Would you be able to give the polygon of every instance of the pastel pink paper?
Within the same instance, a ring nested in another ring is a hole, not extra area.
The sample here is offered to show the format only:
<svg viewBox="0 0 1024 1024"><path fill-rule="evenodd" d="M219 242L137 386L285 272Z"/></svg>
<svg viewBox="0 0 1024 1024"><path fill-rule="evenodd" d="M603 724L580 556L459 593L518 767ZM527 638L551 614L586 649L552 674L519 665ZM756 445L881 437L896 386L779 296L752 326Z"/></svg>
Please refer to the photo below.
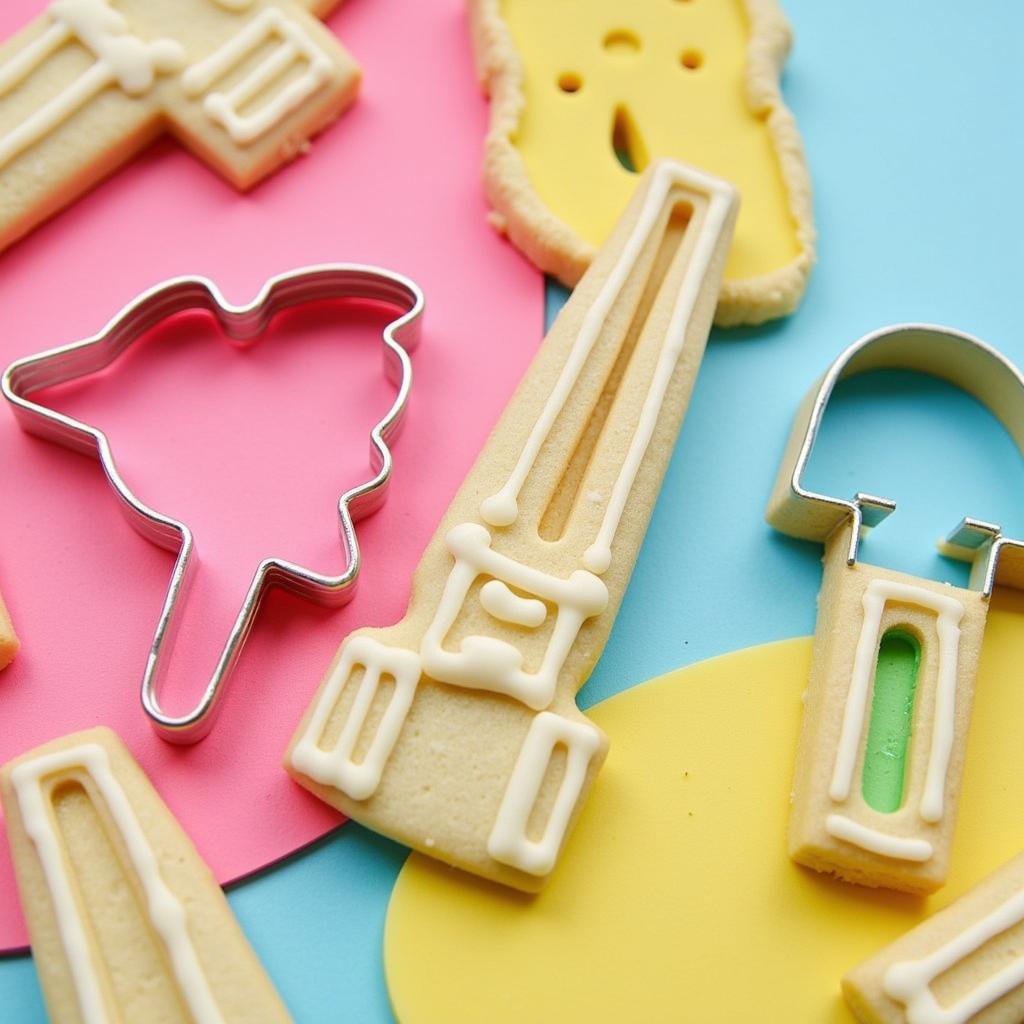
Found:
<svg viewBox="0 0 1024 1024"><path fill-rule="evenodd" d="M173 559L138 536L123 517L95 462L21 433L6 408L0 414L0 586L24 645L16 662L0 675L0 762L57 735L98 723L109 724L125 739L222 882L242 876L310 842L342 819L291 782L279 766L286 743L341 639L357 625L391 623L402 615L418 555L528 362L542 334L542 284L537 274L489 229L479 185L479 161L487 111L473 75L462 0L351 0L327 21L360 62L366 75L358 104L314 143L310 154L243 197L170 141L164 141L0 258L0 363L93 333L137 292L171 275L208 274L234 302L249 300L268 275L325 260L378 263L412 276L427 293L427 309L409 418L395 449L397 471L386 506L358 528L366 561L358 595L344 610L328 611L276 592L265 603L214 732L195 748L173 748L155 737L142 717L136 690ZM104 376L57 390L54 405L107 429L123 472L144 500L187 521L195 531L201 563L167 688L173 711L191 704L205 682L258 559L272 553L335 572L343 565L334 509L338 494L367 474L368 428L392 398L380 372L380 313L330 308L287 315L249 352L230 348L201 316L186 317L161 330ZM6 846L0 854L0 949L27 942ZM40 1L10 0L0 7L0 35L7 35L44 8Z"/></svg>

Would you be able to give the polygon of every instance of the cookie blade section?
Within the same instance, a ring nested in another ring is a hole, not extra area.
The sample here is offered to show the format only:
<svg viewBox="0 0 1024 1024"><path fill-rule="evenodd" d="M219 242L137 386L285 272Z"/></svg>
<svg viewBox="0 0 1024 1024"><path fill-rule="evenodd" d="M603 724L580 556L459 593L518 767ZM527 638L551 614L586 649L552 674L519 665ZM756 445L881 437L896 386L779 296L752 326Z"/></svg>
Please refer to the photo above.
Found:
<svg viewBox="0 0 1024 1024"><path fill-rule="evenodd" d="M411 606L400 624L350 636L293 739L285 764L298 782L357 821L451 864L522 889L537 890L548 877L606 752L608 742L575 707L575 695L597 661L620 603L685 410L709 332L738 200L731 186L673 161L651 165L622 220L556 321L423 556L414 578ZM404 674L418 658L418 679L410 686ZM365 683L383 676L395 679L395 688ZM373 777L374 786L345 783Z"/></svg>
<svg viewBox="0 0 1024 1024"><path fill-rule="evenodd" d="M65 737L11 761L0 773L0 793L21 896L50 1020L90 1024L113 1020L161 1020L215 1024L248 1021L282 1024L291 1019L243 935L209 869L123 745L111 731L101 728Z"/></svg>

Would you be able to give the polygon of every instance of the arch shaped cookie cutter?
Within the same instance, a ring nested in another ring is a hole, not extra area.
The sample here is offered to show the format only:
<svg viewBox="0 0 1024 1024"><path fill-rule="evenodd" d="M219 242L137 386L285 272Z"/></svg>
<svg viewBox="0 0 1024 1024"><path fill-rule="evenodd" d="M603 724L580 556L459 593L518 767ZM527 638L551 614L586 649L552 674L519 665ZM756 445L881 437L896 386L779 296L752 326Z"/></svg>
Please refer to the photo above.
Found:
<svg viewBox="0 0 1024 1024"><path fill-rule="evenodd" d="M895 500L859 492L851 499L817 493L802 482L831 396L838 382L877 369L904 369L939 377L970 394L994 413L1024 453L1024 374L1000 352L974 336L947 327L921 323L908 323L885 327L868 334L849 346L834 362L806 396L796 417L765 516L774 529L796 538L823 542L843 523L852 523L847 562L856 563L862 534L880 523L897 508ZM1024 542L1004 536L999 526L966 515L938 546L945 555L975 564L971 584L988 599L996 582L1024 589Z"/></svg>
<svg viewBox="0 0 1024 1024"><path fill-rule="evenodd" d="M845 350L805 398L796 419L767 510L768 521L785 534L825 543L824 572L792 792L788 846L792 860L853 882L919 893L932 892L943 884L948 873L974 687L990 597L996 583L1024 588L1024 542L1004 536L999 526L966 516L939 547L945 555L973 563L969 589L936 582L857 561L860 537L896 509L892 499L859 493L849 500L809 490L802 481L830 398L838 381L875 369L908 369L945 379L974 396L995 414L1024 451L1024 377L1014 364L981 340L949 328L923 324L901 324L870 333ZM887 639L910 653L897 662Z"/></svg>
<svg viewBox="0 0 1024 1024"><path fill-rule="evenodd" d="M96 335L13 362L3 374L0 388L23 430L97 459L132 525L151 543L178 552L141 681L141 703L158 735L172 743L187 744L203 739L214 723L228 679L238 659L266 590L275 585L327 606L340 606L352 598L363 562L354 523L379 508L385 497L392 469L390 445L400 429L413 380L409 352L418 344L424 299L421 289L407 277L376 267L353 264L327 264L292 270L269 279L251 302L239 306L228 302L214 283L203 277L179 277L154 286L130 302ZM29 398L34 392L105 369L135 342L164 319L187 310L207 310L230 340L243 344L259 337L278 312L309 302L347 298L379 301L402 310L382 331L384 373L397 390L392 405L370 432L371 478L343 493L338 502L339 530L348 565L340 575L325 575L283 559L269 558L260 561L211 678L197 706L178 717L166 713L159 703L159 689L196 561L193 533L185 523L150 507L135 495L120 473L104 431L36 403Z"/></svg>

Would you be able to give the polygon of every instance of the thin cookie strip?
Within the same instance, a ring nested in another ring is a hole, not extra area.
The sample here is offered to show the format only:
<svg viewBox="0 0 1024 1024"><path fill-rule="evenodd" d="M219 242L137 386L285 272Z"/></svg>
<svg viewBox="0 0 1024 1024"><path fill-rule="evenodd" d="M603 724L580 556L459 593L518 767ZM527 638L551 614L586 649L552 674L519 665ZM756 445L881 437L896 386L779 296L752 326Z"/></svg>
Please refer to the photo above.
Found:
<svg viewBox="0 0 1024 1024"><path fill-rule="evenodd" d="M759 322L791 313L801 300L816 254L810 176L795 118L783 100L780 81L793 36L777 0L701 0L697 3L641 0L625 5L605 0L467 0L478 77L490 100L490 124L484 144L483 183L493 222L539 268L573 286L587 267L634 187L635 173L655 158L674 158L699 166L736 184L744 200L720 294L716 320L720 326Z"/></svg>
<svg viewBox="0 0 1024 1024"><path fill-rule="evenodd" d="M576 708L575 695L597 661L623 595L704 351L737 205L732 186L672 161L650 167L616 230L564 307L420 561L406 618L393 627L359 631L347 639L300 725L286 754L286 766L299 783L358 821L444 861L521 889L537 890L553 869L567 832L607 751L607 740Z"/></svg>
<svg viewBox="0 0 1024 1024"><path fill-rule="evenodd" d="M20 645L16 635L8 611L0 594L0 670L7 667L18 652Z"/></svg>
<svg viewBox="0 0 1024 1024"><path fill-rule="evenodd" d="M351 57L308 8L327 13L327 0L151 0L114 4L107 0L54 0L42 15L0 46L0 250L6 247L114 171L165 131L170 133L238 188L247 189L300 152L307 140L335 119L355 98L361 73Z"/></svg>
<svg viewBox="0 0 1024 1024"><path fill-rule="evenodd" d="M50 1020L57 1024L102 1024L109 1021L158 1021L204 1024L238 1023L278 1024L291 1019L243 934L211 872L126 748L109 729L98 728L60 738L13 760L0 771L0 792L22 903Z"/></svg>
<svg viewBox="0 0 1024 1024"><path fill-rule="evenodd" d="M842 982L844 996L860 1022L868 1024L1018 1024L1024 1019L1024 853L1010 861L953 903L847 974Z"/></svg>

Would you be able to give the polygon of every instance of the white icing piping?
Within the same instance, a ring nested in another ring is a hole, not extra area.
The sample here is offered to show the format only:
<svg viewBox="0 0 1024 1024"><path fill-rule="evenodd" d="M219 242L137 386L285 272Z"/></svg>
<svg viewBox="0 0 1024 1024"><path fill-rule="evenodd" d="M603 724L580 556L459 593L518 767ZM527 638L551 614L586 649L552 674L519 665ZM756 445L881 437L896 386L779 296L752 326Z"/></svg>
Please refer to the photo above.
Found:
<svg viewBox="0 0 1024 1024"><path fill-rule="evenodd" d="M547 608L541 600L523 598L517 595L501 580L492 579L483 585L480 592L480 601L485 610L497 620L529 628L539 627L544 621L547 615Z"/></svg>
<svg viewBox="0 0 1024 1024"><path fill-rule="evenodd" d="M280 37L281 43L228 92L215 92L206 96L202 107L209 118L224 128L235 143L244 146L261 137L325 83L333 73L332 61L313 41L299 24L274 7L268 7L254 18L228 42L186 70L181 79L185 94L193 98L202 93L266 41L275 36ZM244 116L239 113L240 109L302 58L308 65L304 73L290 82L255 110Z"/></svg>
<svg viewBox="0 0 1024 1024"><path fill-rule="evenodd" d="M927 862L933 855L933 847L927 840L894 836L866 826L840 814L829 814L826 819L825 827L830 834L839 839L858 846L870 852L891 858L915 862Z"/></svg>
<svg viewBox="0 0 1024 1024"><path fill-rule="evenodd" d="M671 317L655 373L628 450L612 492L596 540L584 555L583 565L592 572L603 573L610 564L612 542L637 473L654 430L663 398L679 355L685 343L685 332L732 201L733 191L719 180L666 160L657 167L635 225L621 253L586 314L568 357L509 477L501 489L483 501L480 511L484 521L494 526L509 526L518 517L518 496L541 449L567 401L613 307L660 220L665 202L673 186L680 185L705 190L711 200Z"/></svg>
<svg viewBox="0 0 1024 1024"><path fill-rule="evenodd" d="M489 690L510 696L539 711L547 707L554 698L559 673L584 621L606 609L608 589L598 576L576 569L568 578L557 577L522 564L492 549L490 533L479 523L464 523L450 529L445 541L455 560L432 621L422 639L420 651L423 671L434 679L467 688ZM555 623L540 667L533 673L522 670L523 654L517 647L496 637L473 635L462 638L457 652L445 650L442 644L455 622L475 579L485 574L557 606Z"/></svg>
<svg viewBox="0 0 1024 1024"><path fill-rule="evenodd" d="M40 785L44 777L68 769L85 768L95 783L120 834L145 895L150 920L168 952L172 971L186 1004L196 1024L224 1024L189 935L186 911L162 879L156 857L123 789L114 776L106 751L98 744L86 744L26 761L12 769L11 778L27 834L35 846L53 902L55 916L84 1023L105 1024L110 1020L90 945L55 827Z"/></svg>
<svg viewBox="0 0 1024 1024"><path fill-rule="evenodd" d="M295 769L319 783L335 787L355 800L366 800L379 788L384 769L396 743L412 702L421 673L419 656L414 652L386 646L367 636L356 636L348 640L338 664L329 678L307 728L292 750L291 763ZM352 755L379 686L382 673L390 674L395 682L394 691L363 760L357 763L352 760ZM364 675L337 742L330 751L318 746L333 710L355 667L364 667Z"/></svg>
<svg viewBox="0 0 1024 1024"><path fill-rule="evenodd" d="M870 582L863 595L864 616L858 641L829 794L833 801L842 802L848 798L863 734L870 690L876 667L882 617L887 601L899 601L935 612L939 649L935 709L926 778L920 806L920 816L929 823L942 819L945 783L955 730L955 704L958 663L959 625L965 611L963 604L954 598L936 594L923 588L896 582L876 579Z"/></svg>
<svg viewBox="0 0 1024 1024"><path fill-rule="evenodd" d="M158 74L179 71L185 62L185 51L175 40L163 39L147 42L128 33L128 24L120 13L110 8L105 0L55 0L48 9L53 26L0 67L0 96L11 89L37 68L57 49L74 38L93 53L97 60L67 86L0 138L0 168L36 143L106 88L116 83L128 96L141 96L151 88Z"/></svg>
<svg viewBox="0 0 1024 1024"><path fill-rule="evenodd" d="M940 1005L929 987L933 980L982 947L985 943L1024 920L1024 892L1017 892L998 907L954 937L924 959L894 963L884 974L882 984L884 994L905 1005L907 1024L964 1024L985 1008L1024 982L1024 956L1018 955L999 970L976 986L957 1002L944 1006Z"/></svg>
<svg viewBox="0 0 1024 1024"><path fill-rule="evenodd" d="M542 712L534 718L521 748L488 840L488 853L495 860L536 876L544 876L552 870L557 859L570 819L586 777L589 764L599 746L600 736L596 728L568 720L549 712ZM557 744L564 744L567 751L564 775L540 840L532 840L527 837L526 828L554 750Z"/></svg>

